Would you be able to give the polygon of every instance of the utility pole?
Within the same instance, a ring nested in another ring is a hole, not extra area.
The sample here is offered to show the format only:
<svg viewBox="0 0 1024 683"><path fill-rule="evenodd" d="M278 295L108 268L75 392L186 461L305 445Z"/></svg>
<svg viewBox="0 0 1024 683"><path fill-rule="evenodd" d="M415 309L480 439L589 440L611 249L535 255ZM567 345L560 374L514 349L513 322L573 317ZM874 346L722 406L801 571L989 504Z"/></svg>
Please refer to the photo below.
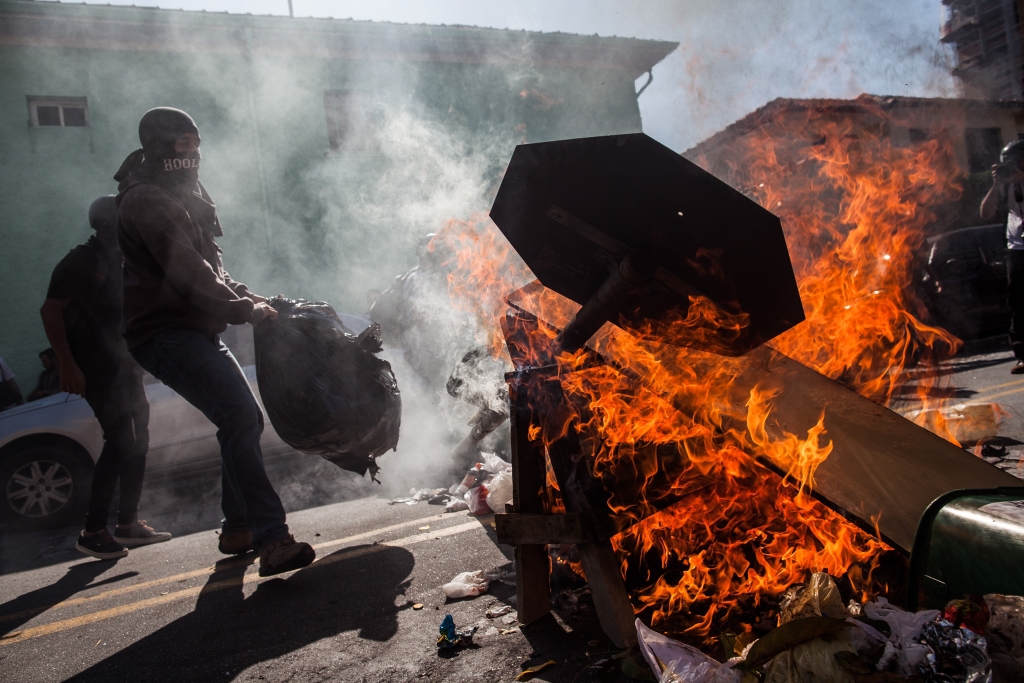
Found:
<svg viewBox="0 0 1024 683"><path fill-rule="evenodd" d="M288 0L288 4L289 14L290 17L294 18L293 5L293 4L292 0Z"/></svg>

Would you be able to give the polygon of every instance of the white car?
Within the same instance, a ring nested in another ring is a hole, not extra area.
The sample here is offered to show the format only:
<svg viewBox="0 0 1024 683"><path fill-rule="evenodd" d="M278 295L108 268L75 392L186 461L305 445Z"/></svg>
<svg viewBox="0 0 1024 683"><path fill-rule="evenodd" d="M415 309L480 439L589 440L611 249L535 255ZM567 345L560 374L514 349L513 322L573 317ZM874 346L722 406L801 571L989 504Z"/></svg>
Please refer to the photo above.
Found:
<svg viewBox="0 0 1024 683"><path fill-rule="evenodd" d="M0 504L0 525L20 529L59 527L83 519L89 496L92 472L103 446L102 431L88 403L79 396L61 393L0 412L0 488L5 498ZM220 452L215 426L198 411L167 386L146 374L146 391L150 406L150 443L146 470L147 476L168 477L204 469L220 472ZM251 326L231 326L221 337L234 352L258 399ZM293 450L280 439L267 419L261 441L265 458L288 453ZM349 329L361 330L370 324L368 320L355 316L339 314Z"/></svg>

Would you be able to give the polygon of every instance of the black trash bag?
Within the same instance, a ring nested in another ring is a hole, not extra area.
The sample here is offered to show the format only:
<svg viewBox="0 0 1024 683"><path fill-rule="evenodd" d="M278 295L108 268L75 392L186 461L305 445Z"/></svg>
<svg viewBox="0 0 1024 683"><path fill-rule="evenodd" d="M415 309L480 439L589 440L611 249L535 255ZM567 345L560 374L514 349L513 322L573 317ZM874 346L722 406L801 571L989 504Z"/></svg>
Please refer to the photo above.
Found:
<svg viewBox="0 0 1024 683"><path fill-rule="evenodd" d="M264 404L272 425L282 439L297 450L320 455L342 468L362 475L369 471L373 480L379 469L374 459L397 446L401 419L401 396L389 363L374 356L381 350L380 327L375 323L357 336L347 329L329 303L287 299L279 296L267 302L280 313L276 321L266 320L256 325L254 331L257 379Z"/></svg>

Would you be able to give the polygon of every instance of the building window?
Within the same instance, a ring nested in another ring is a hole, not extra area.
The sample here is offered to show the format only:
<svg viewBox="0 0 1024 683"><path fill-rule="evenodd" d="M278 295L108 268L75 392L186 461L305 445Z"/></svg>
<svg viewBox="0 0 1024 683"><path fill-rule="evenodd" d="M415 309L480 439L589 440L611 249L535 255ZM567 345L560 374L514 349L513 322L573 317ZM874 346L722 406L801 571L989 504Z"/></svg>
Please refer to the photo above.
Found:
<svg viewBox="0 0 1024 683"><path fill-rule="evenodd" d="M367 91L353 90L324 90L324 98L329 144L332 152L372 152L378 149L377 133L380 127L380 111L372 92Z"/></svg>
<svg viewBox="0 0 1024 683"><path fill-rule="evenodd" d="M88 123L88 114L87 99L83 97L35 97L29 96L28 101L30 125L34 127L86 127Z"/></svg>
<svg viewBox="0 0 1024 683"><path fill-rule="evenodd" d="M992 164L997 163L1002 145L1001 130L997 128L966 128L965 133L965 139L969 172L974 173L988 170Z"/></svg>

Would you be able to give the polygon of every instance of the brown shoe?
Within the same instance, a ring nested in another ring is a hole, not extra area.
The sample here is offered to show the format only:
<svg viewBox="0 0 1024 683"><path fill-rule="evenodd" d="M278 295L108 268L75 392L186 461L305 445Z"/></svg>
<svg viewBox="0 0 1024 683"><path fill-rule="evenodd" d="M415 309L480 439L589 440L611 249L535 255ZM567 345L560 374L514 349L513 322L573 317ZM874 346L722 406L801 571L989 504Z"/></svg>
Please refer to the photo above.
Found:
<svg viewBox="0 0 1024 683"><path fill-rule="evenodd" d="M1011 370L1011 374L1024 374L1024 360L1018 360L1014 366Z"/></svg>
<svg viewBox="0 0 1024 683"><path fill-rule="evenodd" d="M218 549L222 554L229 555L240 555L245 554L253 550L253 537L251 531L246 529L238 531L222 531L219 540Z"/></svg>
<svg viewBox="0 0 1024 683"><path fill-rule="evenodd" d="M316 556L312 547L307 543L297 541L290 535L285 538L268 543L261 548L259 576L263 577L275 575L305 567L312 563Z"/></svg>

